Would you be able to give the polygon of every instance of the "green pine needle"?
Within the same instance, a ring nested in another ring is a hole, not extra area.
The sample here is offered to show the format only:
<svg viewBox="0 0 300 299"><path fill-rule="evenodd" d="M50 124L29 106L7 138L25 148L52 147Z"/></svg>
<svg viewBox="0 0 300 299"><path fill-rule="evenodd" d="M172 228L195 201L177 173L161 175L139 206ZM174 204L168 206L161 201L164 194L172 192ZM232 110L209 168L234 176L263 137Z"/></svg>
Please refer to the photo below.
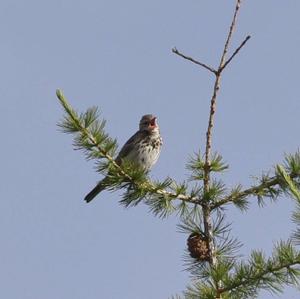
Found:
<svg viewBox="0 0 300 299"><path fill-rule="evenodd" d="M198 153L194 153L194 155L190 157L188 162L187 163L186 167L191 173L190 180L202 180L204 179L205 169L206 166L204 157L199 151ZM217 153L214 153L211 158L209 166L209 172L221 172L225 171L229 167L223 160L222 156Z"/></svg>
<svg viewBox="0 0 300 299"><path fill-rule="evenodd" d="M281 178L287 185L291 193L295 198L299 203L300 201L300 192L296 185L294 183L290 176L287 173L284 168L284 167L279 164L276 167L276 172L279 178Z"/></svg>

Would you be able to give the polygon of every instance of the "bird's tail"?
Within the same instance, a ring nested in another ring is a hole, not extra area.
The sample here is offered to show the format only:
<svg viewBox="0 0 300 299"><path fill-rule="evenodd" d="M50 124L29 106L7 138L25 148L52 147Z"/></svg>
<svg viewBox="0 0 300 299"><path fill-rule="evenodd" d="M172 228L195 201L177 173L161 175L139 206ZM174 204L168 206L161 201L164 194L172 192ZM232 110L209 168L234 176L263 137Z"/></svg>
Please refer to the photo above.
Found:
<svg viewBox="0 0 300 299"><path fill-rule="evenodd" d="M88 203L94 199L99 193L105 189L105 185L102 180L85 196L84 200Z"/></svg>

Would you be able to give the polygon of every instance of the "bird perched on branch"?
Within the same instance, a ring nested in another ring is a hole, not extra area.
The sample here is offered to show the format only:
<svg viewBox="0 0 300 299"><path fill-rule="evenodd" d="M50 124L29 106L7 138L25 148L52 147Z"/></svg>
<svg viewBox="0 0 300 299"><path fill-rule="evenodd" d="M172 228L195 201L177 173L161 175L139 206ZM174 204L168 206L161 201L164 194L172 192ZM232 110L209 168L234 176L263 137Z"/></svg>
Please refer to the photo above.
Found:
<svg viewBox="0 0 300 299"><path fill-rule="evenodd" d="M139 167L141 167L147 173L157 161L161 150L162 140L160 133L159 127L157 123L157 118L150 114L142 116L139 125L139 129L124 145L121 149L116 159L116 163L121 166L124 159L132 162ZM84 200L88 203L103 190L107 186L105 182L106 178L99 182L91 192L87 194Z"/></svg>

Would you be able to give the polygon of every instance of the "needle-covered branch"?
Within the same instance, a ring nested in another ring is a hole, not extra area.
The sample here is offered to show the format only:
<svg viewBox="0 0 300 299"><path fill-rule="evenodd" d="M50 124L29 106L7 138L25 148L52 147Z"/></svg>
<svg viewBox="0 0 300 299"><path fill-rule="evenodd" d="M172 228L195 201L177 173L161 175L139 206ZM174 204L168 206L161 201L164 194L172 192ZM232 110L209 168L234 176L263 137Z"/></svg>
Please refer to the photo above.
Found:
<svg viewBox="0 0 300 299"><path fill-rule="evenodd" d="M275 247L271 257L266 258L263 252L259 251L253 251L248 261L241 261L219 260L215 267L202 269L202 277L199 277L199 281L189 287L185 294L185 298L213 299L217 298L228 299L239 299L256 298L259 291L264 289L274 293L282 292L285 285L294 285L299 282L300 274L300 252L294 248L290 242L279 242ZM220 288L215 282L222 282Z"/></svg>
<svg viewBox="0 0 300 299"><path fill-rule="evenodd" d="M233 271L226 279L223 279L223 287L219 290L221 294L225 294L231 298L252 298L256 296L259 290L264 289L274 293L279 293L283 291L284 286L289 285L293 285L299 282L300 274L300 252L294 248L290 242L279 242L274 249L272 257L266 258L262 251L253 251L249 260L247 263L243 262L234 266Z"/></svg>
<svg viewBox="0 0 300 299"><path fill-rule="evenodd" d="M107 189L112 190L127 188L121 201L123 205L128 206L135 205L142 200L149 205L151 210L156 214L161 216L165 216L174 211L177 211L181 206L176 206L172 204L175 199L196 205L201 203L199 195L199 191L188 192L186 184L178 184L173 180L169 178L162 182L156 182L149 180L143 172L129 163L122 163L122 167L113 160L116 152L116 140L111 139L104 131L105 121L98 121L98 112L96 108L89 108L86 112L79 115L68 103L61 91L57 89L57 96L66 113L63 119L58 125L64 132L75 134L74 141L74 145L75 149L83 150L87 159L96 159L98 171L104 175L108 174Z"/></svg>
<svg viewBox="0 0 300 299"><path fill-rule="evenodd" d="M259 203L263 204L263 198L266 197L273 199L276 199L280 194L285 193L293 197L300 198L299 188L300 172L300 153L298 150L294 155L290 154L285 157L284 165L278 165L274 168L276 173L272 176L267 175L263 175L261 179L259 184L249 188L242 190L242 187L240 185L232 190L230 194L212 204L211 209L213 210L217 208L221 207L227 204L232 203L239 208L243 210L247 209L249 203L248 201L248 197L253 196L258 198Z"/></svg>

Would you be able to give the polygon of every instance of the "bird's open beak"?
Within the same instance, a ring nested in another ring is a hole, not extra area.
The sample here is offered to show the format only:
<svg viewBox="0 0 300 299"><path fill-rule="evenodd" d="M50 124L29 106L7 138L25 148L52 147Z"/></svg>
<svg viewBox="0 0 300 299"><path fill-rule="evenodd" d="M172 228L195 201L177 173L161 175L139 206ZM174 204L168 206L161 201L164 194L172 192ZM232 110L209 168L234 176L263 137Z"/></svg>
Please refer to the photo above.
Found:
<svg viewBox="0 0 300 299"><path fill-rule="evenodd" d="M150 122L150 128L154 128L157 127L156 118L155 116Z"/></svg>

